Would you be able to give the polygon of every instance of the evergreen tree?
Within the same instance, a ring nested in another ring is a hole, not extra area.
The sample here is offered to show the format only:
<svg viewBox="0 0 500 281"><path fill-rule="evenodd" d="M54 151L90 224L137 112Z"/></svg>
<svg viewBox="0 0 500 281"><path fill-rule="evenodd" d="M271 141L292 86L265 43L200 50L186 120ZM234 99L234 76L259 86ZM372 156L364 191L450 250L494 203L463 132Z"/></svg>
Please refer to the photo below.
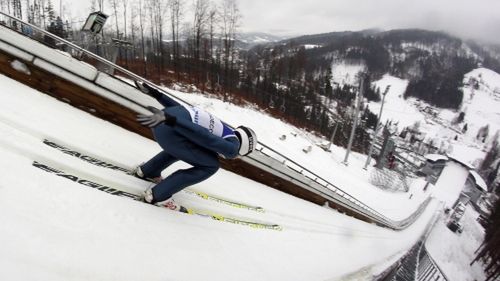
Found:
<svg viewBox="0 0 500 281"><path fill-rule="evenodd" d="M370 111L368 105L363 112L362 120L366 121L365 122L365 127L367 128L371 128L375 130L377 125L378 121L377 115L376 115Z"/></svg>
<svg viewBox="0 0 500 281"><path fill-rule="evenodd" d="M495 205L494 209L489 218L488 223L485 229L485 237L483 242L479 248L476 251L477 254L475 258L471 263L471 265L477 261L482 259L484 266L485 272L487 277L486 281L494 281L500 279L500 200L498 200Z"/></svg>
<svg viewBox="0 0 500 281"><path fill-rule="evenodd" d="M462 111L454 118L452 123L455 124L459 124L463 122L465 117L465 112Z"/></svg>
<svg viewBox="0 0 500 281"><path fill-rule="evenodd" d="M46 7L45 8L46 13L49 24L54 23L56 18L55 13L55 11L51 0L49 0Z"/></svg>
<svg viewBox="0 0 500 281"><path fill-rule="evenodd" d="M486 125L482 127L478 130L477 136L476 134L476 139L484 143L485 143L487 138L489 134L489 125Z"/></svg>
<svg viewBox="0 0 500 281"><path fill-rule="evenodd" d="M56 35L62 38L66 38L66 33L63 22L59 16L58 16L55 22L54 33Z"/></svg>
<svg viewBox="0 0 500 281"><path fill-rule="evenodd" d="M491 147L485 156L485 157L481 163L480 168L480 172L482 176L486 178L488 182L486 183L488 184L492 184L496 177L496 174L493 179L491 176L491 170L497 168L495 167L491 167L494 162L494 161L500 158L500 146L498 140L499 139L495 139L492 144ZM490 180L487 179L491 178Z"/></svg>
<svg viewBox="0 0 500 281"><path fill-rule="evenodd" d="M463 131L461 132L465 134L467 132L468 128L468 124L467 123L463 126L462 130Z"/></svg>
<svg viewBox="0 0 500 281"><path fill-rule="evenodd" d="M325 95L328 99L332 99L333 97L333 89L331 83L333 76L332 78L332 73L331 68L327 68L325 79Z"/></svg>
<svg viewBox="0 0 500 281"><path fill-rule="evenodd" d="M373 101L377 102L381 101L381 99L380 88L375 88L371 86L371 81L369 76L368 76L365 83L364 84L364 97L369 101Z"/></svg>

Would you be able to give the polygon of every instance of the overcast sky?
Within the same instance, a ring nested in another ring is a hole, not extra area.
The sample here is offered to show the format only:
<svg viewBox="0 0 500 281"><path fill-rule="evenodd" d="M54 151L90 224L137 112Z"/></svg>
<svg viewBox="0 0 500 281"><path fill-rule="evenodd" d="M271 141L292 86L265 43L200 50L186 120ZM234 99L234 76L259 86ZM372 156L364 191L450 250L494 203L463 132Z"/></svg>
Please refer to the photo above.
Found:
<svg viewBox="0 0 500 281"><path fill-rule="evenodd" d="M242 16L241 30L264 32L279 35L295 35L312 34L336 31L354 31L372 28L388 29L409 28L421 28L433 30L442 30L466 38L482 39L500 43L500 0L339 0L237 0ZM81 0L70 4L72 9L88 11L90 6L90 0ZM189 8L193 0L185 0ZM62 1L68 3L68 0Z"/></svg>
<svg viewBox="0 0 500 281"><path fill-rule="evenodd" d="M240 0L239 4L243 19L242 29L250 31L260 31L283 34L310 34L334 31L357 30L372 28L390 29L405 28L421 28L433 30L444 30L465 37L473 37L492 40L500 43L500 0L360 0Z"/></svg>

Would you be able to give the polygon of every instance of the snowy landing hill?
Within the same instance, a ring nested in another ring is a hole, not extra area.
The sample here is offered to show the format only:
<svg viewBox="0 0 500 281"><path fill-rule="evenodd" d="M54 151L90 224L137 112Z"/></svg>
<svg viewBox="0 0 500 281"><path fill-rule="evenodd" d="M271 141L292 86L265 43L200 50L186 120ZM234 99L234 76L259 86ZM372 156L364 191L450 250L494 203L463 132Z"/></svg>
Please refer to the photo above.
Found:
<svg viewBox="0 0 500 281"><path fill-rule="evenodd" d="M0 76L0 168L3 172L0 183L0 280L232 280L279 280L342 280L343 276L363 270L357 280L368 280L402 255L420 238L439 205L434 200L417 221L407 229L397 232L375 226L293 197L226 171L222 170L208 180L193 187L197 190L227 199L265 208L264 213L241 209L181 193L174 198L184 205L250 221L278 224L283 230L258 229L170 211L121 197L113 196L101 191L83 178L112 187L125 187L137 193L147 188L149 184L120 172L93 165L43 144L45 138L88 155L94 155L130 169L161 151L156 143L46 96L4 76ZM365 202L381 207L399 198L401 202L379 210L392 217L410 213L426 195L421 194L408 201L404 196L388 197L375 188L366 186L357 192L373 200ZM254 111L240 111L241 117L238 121L253 119L262 138L266 140L266 133L277 129L280 123L263 118ZM289 127L279 129L290 136L289 145L280 145L295 154L303 154L300 144L305 142L301 137L294 140ZM347 186L360 186L358 178L343 176ZM178 163L166 170L164 176L185 165ZM51 169L41 169L34 166L34 161L50 165ZM333 179L343 173L332 168L330 172ZM199 102L211 107L211 102L203 99ZM309 163L320 162L324 160L310 158ZM268 137L275 142L281 142L278 138ZM423 183L417 183L419 191Z"/></svg>

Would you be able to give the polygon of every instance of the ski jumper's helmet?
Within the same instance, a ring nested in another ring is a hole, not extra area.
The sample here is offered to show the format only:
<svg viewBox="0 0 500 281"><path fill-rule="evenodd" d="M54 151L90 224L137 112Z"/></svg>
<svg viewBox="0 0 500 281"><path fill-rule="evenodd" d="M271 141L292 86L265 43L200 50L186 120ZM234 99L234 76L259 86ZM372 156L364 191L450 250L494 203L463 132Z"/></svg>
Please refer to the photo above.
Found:
<svg viewBox="0 0 500 281"><path fill-rule="evenodd" d="M249 154L256 148L257 142L257 138L255 132L251 129L247 127L243 126L239 126L234 132L240 142L239 155L244 156L248 155Z"/></svg>

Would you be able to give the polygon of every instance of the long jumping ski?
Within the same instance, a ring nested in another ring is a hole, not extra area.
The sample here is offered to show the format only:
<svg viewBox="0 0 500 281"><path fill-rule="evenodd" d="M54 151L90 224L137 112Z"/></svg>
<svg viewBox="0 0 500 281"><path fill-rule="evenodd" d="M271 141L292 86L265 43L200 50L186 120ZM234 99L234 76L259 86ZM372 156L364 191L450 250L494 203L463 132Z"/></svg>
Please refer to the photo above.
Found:
<svg viewBox="0 0 500 281"><path fill-rule="evenodd" d="M61 169L55 168L37 161L33 161L32 166L49 173L57 176L62 177L85 186L93 188L105 192L109 194L127 198L142 202L140 195L132 193L102 184L66 172ZM244 219L240 219L215 213L182 206L181 212L192 215L196 215L207 218L219 221L222 221L234 224L247 226L259 229L267 229L281 231L282 229L281 225L251 221ZM163 208L167 208L169 207L158 205L154 205Z"/></svg>
<svg viewBox="0 0 500 281"><path fill-rule="evenodd" d="M99 159L94 156L86 155L73 149L68 148L55 142L45 139L42 142L46 145L66 154L73 156L96 166L107 168L112 170L119 171L125 173L129 175L133 175L133 171L129 169L114 164L108 163L106 161ZM250 205L225 199L202 192L188 189L181 190L190 195L196 196L203 199L212 201L216 202L237 208L250 210L258 212L265 212L264 208Z"/></svg>

